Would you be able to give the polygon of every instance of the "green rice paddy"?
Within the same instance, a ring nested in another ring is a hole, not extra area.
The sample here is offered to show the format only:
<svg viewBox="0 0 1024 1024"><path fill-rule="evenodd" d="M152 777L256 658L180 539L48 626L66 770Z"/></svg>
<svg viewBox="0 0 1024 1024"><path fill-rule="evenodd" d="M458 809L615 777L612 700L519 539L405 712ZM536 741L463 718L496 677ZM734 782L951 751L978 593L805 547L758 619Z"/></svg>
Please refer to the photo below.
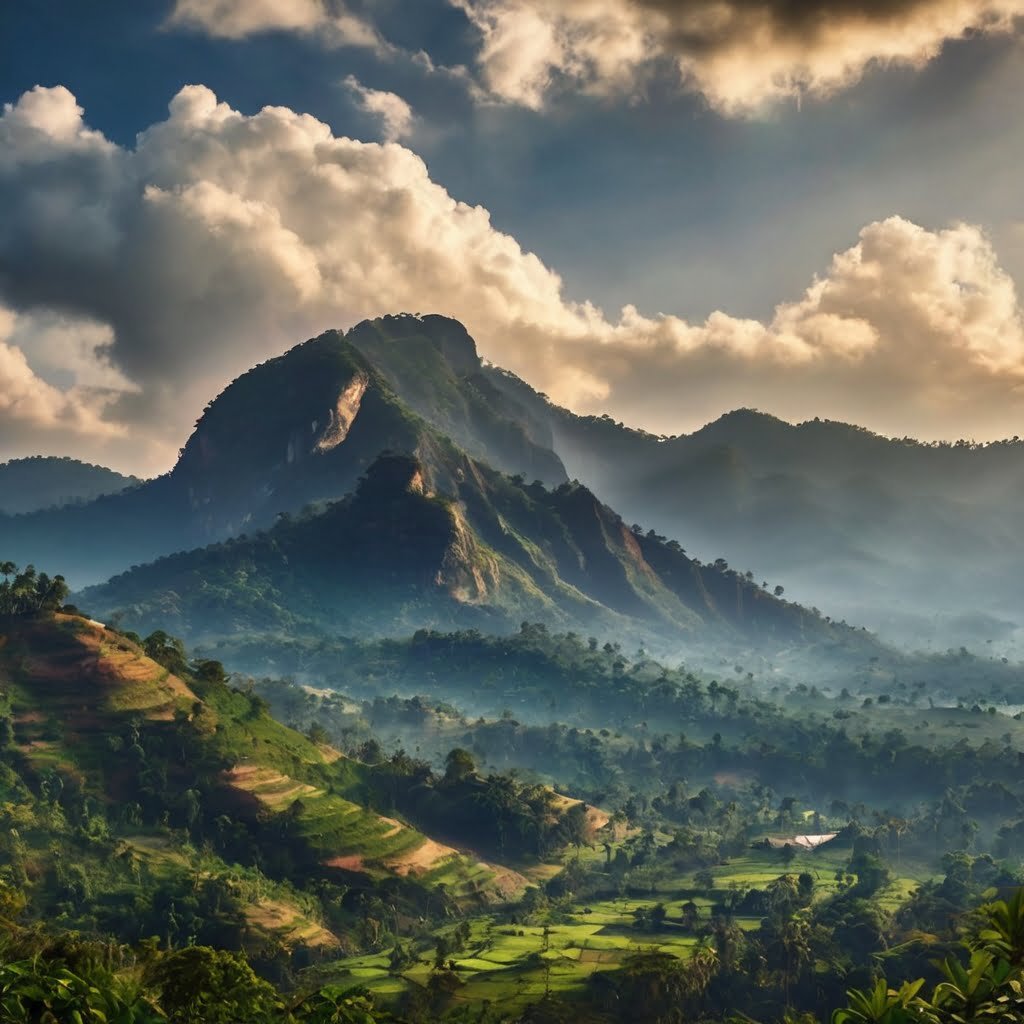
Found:
<svg viewBox="0 0 1024 1024"><path fill-rule="evenodd" d="M646 897L624 896L578 903L568 911L551 911L547 924L512 924L494 914L470 919L470 939L446 960L461 984L455 996L456 1003L480 1004L483 1000L515 1006L537 1000L547 992L567 994L580 990L594 972L616 969L631 954L656 951L686 958L701 941L696 933L709 919L712 906L734 889L763 888L781 875L808 872L814 877L816 898L825 898L839 889L836 872L846 868L849 849L801 851L788 865L778 850L754 850L711 869L713 888L701 892L691 875L679 877ZM340 961L330 970L331 980L347 987L365 987L384 998L396 996L414 986L426 986L436 966L433 939L418 944L415 962L396 972L390 971L388 952ZM875 898L889 911L903 902L924 877L912 878L908 873ZM658 904L665 906L666 918L659 928L637 928L637 912L654 908ZM696 904L699 918L694 931L684 927L684 904ZM760 927L760 917L735 916L733 921L745 931ZM451 936L454 925L436 932L434 936Z"/></svg>

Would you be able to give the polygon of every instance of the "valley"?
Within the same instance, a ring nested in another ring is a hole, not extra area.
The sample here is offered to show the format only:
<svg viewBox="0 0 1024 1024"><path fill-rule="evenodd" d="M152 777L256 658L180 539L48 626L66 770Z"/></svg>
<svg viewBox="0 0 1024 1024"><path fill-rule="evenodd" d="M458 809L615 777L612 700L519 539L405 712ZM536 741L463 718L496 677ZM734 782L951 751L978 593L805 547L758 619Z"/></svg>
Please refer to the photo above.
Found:
<svg viewBox="0 0 1024 1024"><path fill-rule="evenodd" d="M444 317L399 315L324 333L244 373L208 405L169 474L124 484L86 467L41 462L0 524L0 702L0 1018L15 1021L211 1022L532 1024L822 1019L921 977L914 1020L964 1024L944 984L970 956L992 997L977 1019L999 1016L1024 955L1024 671L1008 639L927 649L850 616L792 600L808 565L843 589L842 569L876 529L851 503L848 481L869 472L917 494L921 477L1005 474L1018 445L943 449L889 441L830 424L793 426L738 412L689 437L660 438L566 412L481 358L464 327ZM843 534L811 531L797 473L816 479L815 515ZM936 497L946 547L972 558ZM767 579L729 565L755 556L776 559ZM938 555L938 533L918 517L914 542ZM880 589L870 567L895 563L880 545L861 582ZM888 520L896 543L913 503ZM695 558L689 544L724 556Z"/></svg>

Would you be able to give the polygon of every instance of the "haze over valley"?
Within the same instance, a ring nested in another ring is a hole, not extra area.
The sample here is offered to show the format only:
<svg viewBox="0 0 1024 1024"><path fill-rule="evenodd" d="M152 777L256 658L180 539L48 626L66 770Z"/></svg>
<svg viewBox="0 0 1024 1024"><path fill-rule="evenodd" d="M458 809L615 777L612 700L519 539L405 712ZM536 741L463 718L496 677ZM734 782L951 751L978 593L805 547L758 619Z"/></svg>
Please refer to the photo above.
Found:
<svg viewBox="0 0 1024 1024"><path fill-rule="evenodd" d="M0 210L0 1023L65 1024L1010 1024L1024 1013L1024 441L1020 109L1024 9L1017 0L829 5L690 0L275 0L59 3L0 12Z"/></svg>

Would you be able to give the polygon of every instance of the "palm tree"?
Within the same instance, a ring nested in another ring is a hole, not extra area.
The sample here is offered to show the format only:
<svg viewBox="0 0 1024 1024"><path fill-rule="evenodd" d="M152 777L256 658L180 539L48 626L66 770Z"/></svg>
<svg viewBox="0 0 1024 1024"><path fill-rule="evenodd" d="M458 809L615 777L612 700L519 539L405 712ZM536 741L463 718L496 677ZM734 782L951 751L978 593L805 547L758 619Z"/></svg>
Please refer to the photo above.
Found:
<svg viewBox="0 0 1024 1024"><path fill-rule="evenodd" d="M881 978L868 990L852 990L847 993L849 1005L834 1012L831 1019L833 1024L904 1024L922 1019L916 1011L921 1004L916 995L924 983L923 979L904 984L899 990L890 989L885 979Z"/></svg>
<svg viewBox="0 0 1024 1024"><path fill-rule="evenodd" d="M12 611L16 614L22 614L33 609L36 593L36 571L34 565L28 565L21 572L16 574L11 587Z"/></svg>
<svg viewBox="0 0 1024 1024"><path fill-rule="evenodd" d="M982 908L987 926L981 933L980 937L987 950L1015 965L1020 965L1024 960L1024 888L1018 888L1009 900L993 902Z"/></svg>
<svg viewBox="0 0 1024 1024"><path fill-rule="evenodd" d="M991 953L984 950L974 950L966 967L953 958L945 960L941 967L945 980L936 986L932 999L933 1005L950 1013L954 1021L970 1021L978 1017L989 1018L997 1012L1000 990L1008 980L1012 971L1011 965L1004 960L996 961Z"/></svg>

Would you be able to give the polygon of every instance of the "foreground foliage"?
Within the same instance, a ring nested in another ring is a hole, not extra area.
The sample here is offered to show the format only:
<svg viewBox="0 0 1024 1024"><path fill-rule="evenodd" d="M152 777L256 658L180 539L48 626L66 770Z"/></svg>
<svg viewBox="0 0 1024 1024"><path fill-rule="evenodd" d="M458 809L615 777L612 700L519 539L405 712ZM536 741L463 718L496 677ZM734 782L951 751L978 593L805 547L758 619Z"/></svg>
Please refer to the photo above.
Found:
<svg viewBox="0 0 1024 1024"><path fill-rule="evenodd" d="M151 946L136 950L64 936L54 940L37 936L9 936L0 951L0 1020L7 1024L252 1024L383 1024L393 1018L365 996L323 991L312 993L291 1006L266 982L258 978L241 955L199 946L162 954ZM19 959L10 958L31 951L32 955Z"/></svg>

